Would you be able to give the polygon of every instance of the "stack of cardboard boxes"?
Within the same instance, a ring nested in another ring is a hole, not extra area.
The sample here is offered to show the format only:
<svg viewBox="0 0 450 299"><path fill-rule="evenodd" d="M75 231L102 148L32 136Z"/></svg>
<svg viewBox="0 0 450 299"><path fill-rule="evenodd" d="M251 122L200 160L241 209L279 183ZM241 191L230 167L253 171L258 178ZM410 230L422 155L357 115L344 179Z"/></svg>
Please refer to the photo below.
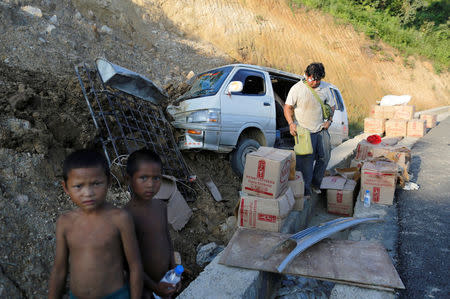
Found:
<svg viewBox="0 0 450 299"><path fill-rule="evenodd" d="M366 190L370 190L371 199L373 203L378 203L388 205L392 205L396 183L399 175L402 177L408 173L411 159L411 152L409 148L397 145L398 141L402 139L398 137L392 138L382 138L382 142L378 144L373 144L363 139L357 146L355 158L352 160L351 165L360 168L361 174L361 194L364 194Z"/></svg>
<svg viewBox="0 0 450 299"><path fill-rule="evenodd" d="M247 154L238 211L238 225L242 227L254 228L263 230L279 232L283 224L285 219L293 208L298 209L303 209L303 198L304 186L303 179L300 172L295 172L295 153L292 151L277 149L268 147L261 147L255 152Z"/></svg>
<svg viewBox="0 0 450 299"><path fill-rule="evenodd" d="M436 122L436 115L425 115L421 116L421 119L414 119L415 105L380 106L378 105L372 105L370 113L370 117L364 120L364 132L370 134L377 134L381 135L385 134L388 137L423 137L426 132L426 128L435 126Z"/></svg>

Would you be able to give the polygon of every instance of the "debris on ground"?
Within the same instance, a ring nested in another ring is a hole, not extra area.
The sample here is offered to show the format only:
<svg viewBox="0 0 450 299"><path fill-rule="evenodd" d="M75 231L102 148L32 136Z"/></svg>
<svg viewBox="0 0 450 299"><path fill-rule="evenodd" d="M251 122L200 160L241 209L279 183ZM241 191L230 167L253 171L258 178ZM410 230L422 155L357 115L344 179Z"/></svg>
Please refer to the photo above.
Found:
<svg viewBox="0 0 450 299"><path fill-rule="evenodd" d="M198 265L202 267L211 262L225 247L221 245L217 245L214 241L205 245L198 244L197 251L196 261Z"/></svg>

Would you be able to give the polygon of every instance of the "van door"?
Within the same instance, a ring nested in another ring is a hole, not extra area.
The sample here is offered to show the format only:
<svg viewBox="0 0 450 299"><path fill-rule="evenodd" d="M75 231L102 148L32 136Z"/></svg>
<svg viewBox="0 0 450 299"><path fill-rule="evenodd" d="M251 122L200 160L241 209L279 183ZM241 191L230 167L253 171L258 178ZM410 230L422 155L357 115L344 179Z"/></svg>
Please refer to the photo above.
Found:
<svg viewBox="0 0 450 299"><path fill-rule="evenodd" d="M242 92L234 92L228 95L225 89L221 96L221 137L220 144L226 146L228 145L235 146L238 139L238 133L242 127L253 126L261 129L266 136L266 139L274 139L275 133L275 109L271 95L272 91L267 82L268 78L262 71L239 68L231 77L227 84L232 81L241 81L243 85ZM266 134L273 135L270 138Z"/></svg>
<svg viewBox="0 0 450 299"><path fill-rule="evenodd" d="M333 117L333 121L329 129L329 131L331 138L331 143L334 147L340 144L344 141L348 139L348 120L347 113L340 91L334 87L330 87L330 90L333 97L334 102L336 109Z"/></svg>

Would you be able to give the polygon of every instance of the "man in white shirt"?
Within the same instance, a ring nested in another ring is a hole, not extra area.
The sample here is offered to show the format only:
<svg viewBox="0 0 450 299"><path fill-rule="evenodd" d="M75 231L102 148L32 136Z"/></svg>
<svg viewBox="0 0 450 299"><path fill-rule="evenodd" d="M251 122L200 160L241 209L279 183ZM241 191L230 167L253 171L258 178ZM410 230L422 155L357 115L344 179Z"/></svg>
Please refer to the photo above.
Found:
<svg viewBox="0 0 450 299"><path fill-rule="evenodd" d="M297 155L297 170L302 172L305 183L305 196L310 195L312 189L320 191L319 187L323 177L331 152L330 138L327 130L331 124L334 110L333 107L329 118L325 120L323 115L322 106L313 91L314 90L323 102L327 104L331 103L331 95L326 83L320 80L325 77L325 70L322 63L312 63L305 69L305 74L306 80L300 81L290 88L284 107L284 114L289 126L290 132L292 136L296 136L297 132L297 126L301 126L310 132L313 153L309 155Z"/></svg>

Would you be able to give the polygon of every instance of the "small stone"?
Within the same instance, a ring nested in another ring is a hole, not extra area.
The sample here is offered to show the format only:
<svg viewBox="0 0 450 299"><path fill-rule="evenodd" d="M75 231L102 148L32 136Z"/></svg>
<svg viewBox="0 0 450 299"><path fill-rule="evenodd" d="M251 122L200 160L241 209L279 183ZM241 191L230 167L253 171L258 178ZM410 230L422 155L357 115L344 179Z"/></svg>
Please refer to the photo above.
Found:
<svg viewBox="0 0 450 299"><path fill-rule="evenodd" d="M196 75L195 74L192 70L187 74L186 79L189 80Z"/></svg>
<svg viewBox="0 0 450 299"><path fill-rule="evenodd" d="M22 195L17 195L15 199L20 205L24 205L24 204L28 203L29 199L27 195L24 195L20 194Z"/></svg>
<svg viewBox="0 0 450 299"><path fill-rule="evenodd" d="M56 30L56 26L55 26L51 24L46 28L46 30L47 34L51 34L51 33L55 28Z"/></svg>
<svg viewBox="0 0 450 299"><path fill-rule="evenodd" d="M39 8L27 5L27 6L20 7L23 11L28 13L34 16L38 17L42 17L42 12Z"/></svg>
<svg viewBox="0 0 450 299"><path fill-rule="evenodd" d="M100 28L99 32L100 30L100 33L109 34L110 36L113 32L113 30L107 26L105 25L104 25Z"/></svg>
<svg viewBox="0 0 450 299"><path fill-rule="evenodd" d="M50 23L56 25L58 24L58 20L56 15L53 15L49 20Z"/></svg>
<svg viewBox="0 0 450 299"><path fill-rule="evenodd" d="M231 216L229 217L228 217L226 221L226 225L229 227L234 227L236 224L237 220L235 216Z"/></svg>
<svg viewBox="0 0 450 299"><path fill-rule="evenodd" d="M224 246L218 246L214 241L203 246L202 247L200 243L198 247L197 248L197 252L196 261L199 266L203 266L203 265L212 261L224 248Z"/></svg>
<svg viewBox="0 0 450 299"><path fill-rule="evenodd" d="M77 12L75 15L75 19L77 20L81 20L82 18L82 16L80 12Z"/></svg>
<svg viewBox="0 0 450 299"><path fill-rule="evenodd" d="M46 40L41 37L38 38L39 42L44 43L46 43Z"/></svg>

